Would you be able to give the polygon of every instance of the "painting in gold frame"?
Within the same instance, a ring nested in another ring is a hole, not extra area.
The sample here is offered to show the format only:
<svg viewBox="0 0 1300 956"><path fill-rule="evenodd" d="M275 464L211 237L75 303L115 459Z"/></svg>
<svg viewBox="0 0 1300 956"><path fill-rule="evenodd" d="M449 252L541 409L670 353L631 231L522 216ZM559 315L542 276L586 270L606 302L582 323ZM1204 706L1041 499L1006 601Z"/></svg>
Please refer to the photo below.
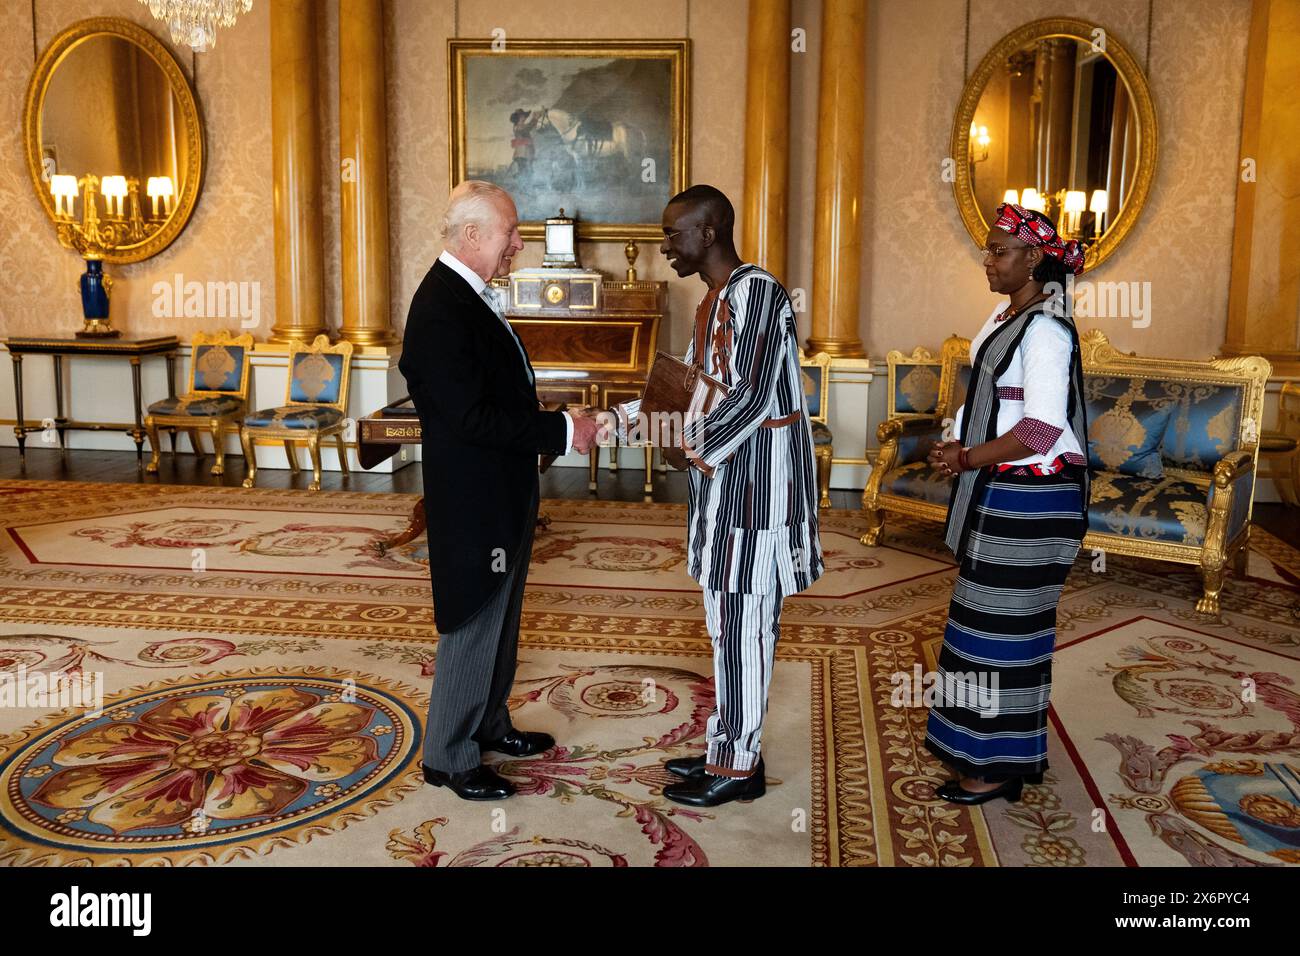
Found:
<svg viewBox="0 0 1300 956"><path fill-rule="evenodd" d="M451 187L467 179L484 179L510 191L519 209L523 237L542 239L545 219L561 209L578 220L579 239L616 240L661 238L661 211L673 194L685 188L689 150L689 40L510 40L503 50L491 40L448 40Z"/></svg>

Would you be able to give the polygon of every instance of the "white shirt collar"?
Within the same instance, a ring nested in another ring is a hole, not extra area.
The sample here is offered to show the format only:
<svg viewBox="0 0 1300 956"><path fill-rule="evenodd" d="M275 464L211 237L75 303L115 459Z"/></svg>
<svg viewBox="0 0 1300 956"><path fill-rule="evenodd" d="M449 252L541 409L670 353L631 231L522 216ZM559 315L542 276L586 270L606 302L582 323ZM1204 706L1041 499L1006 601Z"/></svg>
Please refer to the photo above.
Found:
<svg viewBox="0 0 1300 956"><path fill-rule="evenodd" d="M444 249L438 256L438 261L443 262L464 279L471 287L476 294L481 296L487 284L482 278L450 252Z"/></svg>

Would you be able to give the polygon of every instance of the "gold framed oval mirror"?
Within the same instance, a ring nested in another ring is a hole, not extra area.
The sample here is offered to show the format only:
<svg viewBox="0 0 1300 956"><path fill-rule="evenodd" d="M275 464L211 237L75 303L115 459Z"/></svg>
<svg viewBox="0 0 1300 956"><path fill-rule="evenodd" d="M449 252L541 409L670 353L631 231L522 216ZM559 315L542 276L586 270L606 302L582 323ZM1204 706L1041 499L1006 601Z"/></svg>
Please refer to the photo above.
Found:
<svg viewBox="0 0 1300 956"><path fill-rule="evenodd" d="M120 18L103 17L80 21L59 34L40 57L27 90L23 123L29 173L40 202L64 241L75 232L84 244L83 227L93 224L104 261L133 264L161 252L182 232L194 209L204 173L204 143L201 113L190 84L170 51L147 30Z"/></svg>
<svg viewBox="0 0 1300 956"><path fill-rule="evenodd" d="M1101 26L1071 17L1034 20L1006 35L988 52L968 79L955 115L951 136L951 155L955 161L953 190L963 222L976 245L983 248L994 209L1015 191L1015 201L1048 214L1064 236L1089 242L1084 267L1091 270L1105 261L1129 232L1143 209L1154 175L1157 153L1157 120L1146 77L1128 50Z"/></svg>

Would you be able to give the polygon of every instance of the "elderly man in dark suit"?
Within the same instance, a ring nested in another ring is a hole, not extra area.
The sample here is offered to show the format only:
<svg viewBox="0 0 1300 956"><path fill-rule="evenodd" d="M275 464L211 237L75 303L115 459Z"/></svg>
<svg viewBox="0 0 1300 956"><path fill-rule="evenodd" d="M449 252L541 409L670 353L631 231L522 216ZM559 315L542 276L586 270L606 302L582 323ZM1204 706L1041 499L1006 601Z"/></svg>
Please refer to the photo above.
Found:
<svg viewBox="0 0 1300 956"><path fill-rule="evenodd" d="M537 455L590 450L597 428L591 416L540 410L533 371L522 343L513 332L488 282L509 272L512 257L523 248L515 205L507 192L486 182L468 181L453 189L442 225L445 248L416 291L409 310L400 365L421 422L424 490L435 619L440 636L423 755L424 779L470 800L502 800L515 792L513 785L480 762L483 750L525 758L555 746L552 736L513 729L507 703L515 672L519 621L539 499Z"/></svg>

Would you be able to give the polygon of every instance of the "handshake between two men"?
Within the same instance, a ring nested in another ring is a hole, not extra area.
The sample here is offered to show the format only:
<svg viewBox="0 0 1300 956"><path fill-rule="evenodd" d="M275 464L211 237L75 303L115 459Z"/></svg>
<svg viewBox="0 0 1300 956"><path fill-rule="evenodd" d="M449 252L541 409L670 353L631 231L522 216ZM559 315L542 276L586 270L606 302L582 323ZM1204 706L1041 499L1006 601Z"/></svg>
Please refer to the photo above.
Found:
<svg viewBox="0 0 1300 956"><path fill-rule="evenodd" d="M616 444L617 428L617 416L613 411L598 409L592 406L570 407L565 410L574 423L572 440L573 450L586 455L595 447L607 447Z"/></svg>

